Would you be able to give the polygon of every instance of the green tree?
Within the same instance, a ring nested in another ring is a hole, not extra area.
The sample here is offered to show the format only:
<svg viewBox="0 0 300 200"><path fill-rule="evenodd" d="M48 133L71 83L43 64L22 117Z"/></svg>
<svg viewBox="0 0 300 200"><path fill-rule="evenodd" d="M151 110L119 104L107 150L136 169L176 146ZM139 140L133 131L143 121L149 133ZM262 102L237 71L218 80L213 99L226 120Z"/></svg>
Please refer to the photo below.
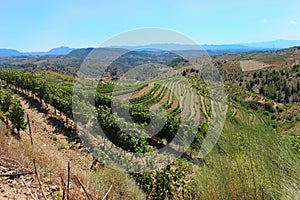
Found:
<svg viewBox="0 0 300 200"><path fill-rule="evenodd" d="M25 120L24 115L24 111L20 102L19 99L15 98L13 98L12 103L9 109L9 119L11 120L12 124L12 128L17 129L18 135L20 130L25 130L26 126L27 126L27 122Z"/></svg>
<svg viewBox="0 0 300 200"><path fill-rule="evenodd" d="M12 98L12 91L9 89L7 89L4 93L1 99L1 111L2 111L4 116L7 116L8 114L9 108L11 104Z"/></svg>

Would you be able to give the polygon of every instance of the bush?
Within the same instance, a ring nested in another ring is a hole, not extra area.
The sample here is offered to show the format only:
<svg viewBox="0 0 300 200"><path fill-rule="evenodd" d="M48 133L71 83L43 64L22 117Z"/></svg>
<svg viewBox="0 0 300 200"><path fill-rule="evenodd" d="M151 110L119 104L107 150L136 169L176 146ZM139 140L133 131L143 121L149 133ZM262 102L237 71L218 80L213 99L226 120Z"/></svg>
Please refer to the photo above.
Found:
<svg viewBox="0 0 300 200"><path fill-rule="evenodd" d="M293 115L292 114L288 114L286 117L287 120L292 121L293 119Z"/></svg>
<svg viewBox="0 0 300 200"><path fill-rule="evenodd" d="M260 103L255 101L250 101L248 104L250 109L254 110L258 110L258 108L260 105Z"/></svg>
<svg viewBox="0 0 300 200"><path fill-rule="evenodd" d="M25 130L27 125L27 121L26 123L24 116L24 111L20 102L19 99L15 98L14 97L11 106L10 104L9 111L9 119L10 119L12 123L12 127L15 129L17 129L18 134L20 130Z"/></svg>
<svg viewBox="0 0 300 200"><path fill-rule="evenodd" d="M188 187L189 187L186 183L187 176L192 172L192 165L191 163L181 159L179 159L173 163L161 169L156 171L146 172L142 174L132 174L132 176L140 186L148 195L149 199L185 199L185 195L188 194Z"/></svg>
<svg viewBox="0 0 300 200"><path fill-rule="evenodd" d="M279 113L283 112L283 108L279 107L276 107L276 108Z"/></svg>
<svg viewBox="0 0 300 200"><path fill-rule="evenodd" d="M273 113L275 112L275 111L272 104L270 103L266 103L264 106L266 111Z"/></svg>

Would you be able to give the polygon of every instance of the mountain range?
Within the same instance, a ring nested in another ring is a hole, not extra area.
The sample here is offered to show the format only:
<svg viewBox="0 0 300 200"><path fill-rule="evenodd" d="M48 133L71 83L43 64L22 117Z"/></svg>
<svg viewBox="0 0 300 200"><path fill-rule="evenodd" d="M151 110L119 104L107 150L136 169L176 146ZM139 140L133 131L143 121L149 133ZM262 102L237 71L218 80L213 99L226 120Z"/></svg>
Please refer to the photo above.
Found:
<svg viewBox="0 0 300 200"><path fill-rule="evenodd" d="M227 53L242 52L253 51L276 50L293 47L296 46L300 46L300 40L273 40L275 41L260 42L254 43L232 44L226 44L218 45L206 44L202 45L194 44L175 44L171 43L153 44L138 46L111 46L109 47L118 48L123 48L131 50L139 50L141 49L153 51L156 49L160 49L169 51L180 50L178 51L195 50L205 50L209 52L222 53Z"/></svg>
<svg viewBox="0 0 300 200"><path fill-rule="evenodd" d="M72 51L76 49L74 48L64 47L64 46L62 47L54 48L47 52L21 52L17 50L13 49L0 49L0 56L37 56L54 55L66 55L70 53Z"/></svg>
<svg viewBox="0 0 300 200"><path fill-rule="evenodd" d="M254 43L232 44L212 45L206 44L202 45L190 44L174 44L170 43L170 44L165 43L159 44L152 44L140 46L110 46L110 48L121 48L131 50L138 50L140 49L148 51L156 51L160 49L163 50L173 51L175 50L179 51L194 50L205 50L212 54L235 53L253 51L276 50L297 46L300 46L300 40L273 40L275 41L260 42ZM74 50L78 50L75 48L71 48L62 46L62 47L54 48L47 52L21 52L17 50L13 49L0 49L0 56L37 56L54 55L52 56L61 55L66 55L70 54Z"/></svg>

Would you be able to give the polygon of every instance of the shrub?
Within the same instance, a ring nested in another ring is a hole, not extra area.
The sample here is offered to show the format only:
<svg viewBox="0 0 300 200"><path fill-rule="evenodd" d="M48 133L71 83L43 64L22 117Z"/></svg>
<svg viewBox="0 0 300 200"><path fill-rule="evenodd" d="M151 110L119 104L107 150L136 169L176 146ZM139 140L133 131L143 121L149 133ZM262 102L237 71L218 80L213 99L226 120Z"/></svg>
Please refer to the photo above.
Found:
<svg viewBox="0 0 300 200"><path fill-rule="evenodd" d="M11 106L10 104L9 111L9 119L10 119L12 123L12 127L18 130L16 131L19 133L20 130L25 130L27 125L27 121L26 123L24 116L24 111L20 102L19 99L15 98L14 97Z"/></svg>

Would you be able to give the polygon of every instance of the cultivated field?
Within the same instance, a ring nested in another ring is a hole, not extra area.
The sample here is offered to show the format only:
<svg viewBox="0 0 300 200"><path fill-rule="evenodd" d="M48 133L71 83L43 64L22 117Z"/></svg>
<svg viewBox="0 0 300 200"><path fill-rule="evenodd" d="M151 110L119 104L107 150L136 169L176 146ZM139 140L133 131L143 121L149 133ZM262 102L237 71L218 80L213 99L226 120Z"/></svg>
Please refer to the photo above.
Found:
<svg viewBox="0 0 300 200"><path fill-rule="evenodd" d="M253 60L241 60L240 63L241 67L243 72L254 71L262 69L269 67L269 65L265 63Z"/></svg>

